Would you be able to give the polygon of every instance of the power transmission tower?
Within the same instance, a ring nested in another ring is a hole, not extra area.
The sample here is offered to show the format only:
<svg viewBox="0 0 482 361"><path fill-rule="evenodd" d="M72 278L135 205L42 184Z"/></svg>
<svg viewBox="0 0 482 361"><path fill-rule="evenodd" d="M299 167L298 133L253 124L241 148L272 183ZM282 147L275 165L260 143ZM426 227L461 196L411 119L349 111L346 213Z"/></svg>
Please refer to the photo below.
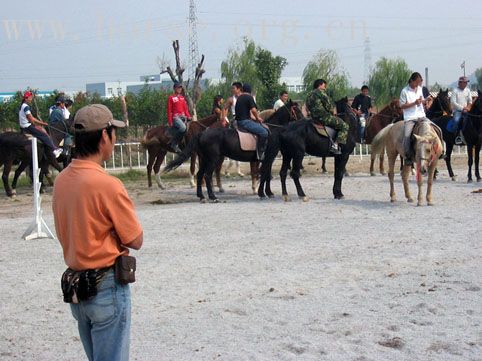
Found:
<svg viewBox="0 0 482 361"><path fill-rule="evenodd" d="M195 0L190 0L189 7L189 60L188 75L188 79L193 80L195 76L195 71L199 58L198 46L197 33L197 21Z"/></svg>
<svg viewBox="0 0 482 361"><path fill-rule="evenodd" d="M371 60L371 53L370 42L369 37L366 37L364 43L364 84L367 84L369 79L370 74L372 69Z"/></svg>

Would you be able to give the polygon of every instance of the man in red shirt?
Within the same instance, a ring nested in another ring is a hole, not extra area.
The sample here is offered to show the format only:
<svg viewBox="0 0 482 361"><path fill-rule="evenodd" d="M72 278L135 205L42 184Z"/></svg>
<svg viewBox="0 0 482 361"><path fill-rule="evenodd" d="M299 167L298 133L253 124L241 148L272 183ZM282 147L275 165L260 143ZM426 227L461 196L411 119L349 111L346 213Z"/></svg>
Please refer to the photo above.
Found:
<svg viewBox="0 0 482 361"><path fill-rule="evenodd" d="M182 93L183 89L182 84L176 82L173 87L174 91L174 94L170 95L168 99L167 112L168 120L168 124L171 129L173 136L171 143L171 148L177 153L181 152L178 143L182 138L186 131L186 127L185 122L191 119L186 100Z"/></svg>

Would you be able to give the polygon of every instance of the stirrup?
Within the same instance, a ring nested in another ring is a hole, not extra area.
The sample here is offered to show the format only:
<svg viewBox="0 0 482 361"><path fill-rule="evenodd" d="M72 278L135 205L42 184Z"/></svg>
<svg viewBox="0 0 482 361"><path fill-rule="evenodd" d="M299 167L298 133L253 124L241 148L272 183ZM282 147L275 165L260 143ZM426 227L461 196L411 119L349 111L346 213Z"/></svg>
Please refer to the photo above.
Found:
<svg viewBox="0 0 482 361"><path fill-rule="evenodd" d="M334 155L341 155L342 153L337 143L335 142L333 142L330 147L330 153Z"/></svg>

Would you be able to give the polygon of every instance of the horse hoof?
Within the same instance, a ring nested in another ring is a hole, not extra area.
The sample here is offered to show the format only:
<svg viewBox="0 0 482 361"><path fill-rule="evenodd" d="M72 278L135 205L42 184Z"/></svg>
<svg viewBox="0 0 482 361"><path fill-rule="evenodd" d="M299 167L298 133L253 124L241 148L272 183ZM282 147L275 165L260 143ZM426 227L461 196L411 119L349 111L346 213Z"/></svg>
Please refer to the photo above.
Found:
<svg viewBox="0 0 482 361"><path fill-rule="evenodd" d="M195 182L191 182L190 184L191 188L197 187L196 186Z"/></svg>
<svg viewBox="0 0 482 361"><path fill-rule="evenodd" d="M244 173L240 172L237 173L239 177L243 177L246 175Z"/></svg>
<svg viewBox="0 0 482 361"><path fill-rule="evenodd" d="M387 175L386 174L386 172L381 172L380 174L383 176Z"/></svg>
<svg viewBox="0 0 482 361"><path fill-rule="evenodd" d="M303 198L302 196L302 201L304 202L308 202L310 200L308 196L304 196Z"/></svg>
<svg viewBox="0 0 482 361"><path fill-rule="evenodd" d="M431 201L427 201L427 206L434 206L434 202Z"/></svg>
<svg viewBox="0 0 482 361"><path fill-rule="evenodd" d="M467 182L468 183L473 183L473 180L472 179L468 179Z"/></svg>
<svg viewBox="0 0 482 361"><path fill-rule="evenodd" d="M477 178L477 182L480 183L482 179L481 178Z"/></svg>
<svg viewBox="0 0 482 361"><path fill-rule="evenodd" d="M231 177L231 174L230 173L226 173L223 175L227 178Z"/></svg>
<svg viewBox="0 0 482 361"><path fill-rule="evenodd" d="M220 187L219 186L219 191L220 193L224 193L225 192L224 188Z"/></svg>
<svg viewBox="0 0 482 361"><path fill-rule="evenodd" d="M275 195L274 194L270 194L269 193L268 198L273 199L275 198Z"/></svg>
<svg viewBox="0 0 482 361"><path fill-rule="evenodd" d="M408 198L407 201L408 203L412 203L415 201L411 198Z"/></svg>
<svg viewBox="0 0 482 361"><path fill-rule="evenodd" d="M322 170L322 174L326 174L329 172L326 170Z"/></svg>
<svg viewBox="0 0 482 361"><path fill-rule="evenodd" d="M158 187L162 190L166 189L165 188L165 187L162 183L158 183Z"/></svg>
<svg viewBox="0 0 482 361"><path fill-rule="evenodd" d="M344 195L338 195L334 197L336 200L343 200L345 198Z"/></svg>
<svg viewBox="0 0 482 361"><path fill-rule="evenodd" d="M284 195L283 198L284 201L287 202L291 201L289 197L290 196Z"/></svg>
<svg viewBox="0 0 482 361"><path fill-rule="evenodd" d="M205 202L206 204L206 199L205 198L201 198L200 201L200 203L204 204Z"/></svg>
<svg viewBox="0 0 482 361"><path fill-rule="evenodd" d="M345 172L344 177L350 177L350 174L347 172Z"/></svg>
<svg viewBox="0 0 482 361"><path fill-rule="evenodd" d="M458 177L455 176L451 177L451 180L455 182L456 180L457 182L457 178Z"/></svg>
<svg viewBox="0 0 482 361"><path fill-rule="evenodd" d="M417 202L417 207L422 206L422 203L421 202Z"/></svg>
<svg viewBox="0 0 482 361"><path fill-rule="evenodd" d="M219 203L219 200L216 198L212 199L210 199L210 203Z"/></svg>
<svg viewBox="0 0 482 361"><path fill-rule="evenodd" d="M376 173L372 172L370 172L370 176L376 176Z"/></svg>

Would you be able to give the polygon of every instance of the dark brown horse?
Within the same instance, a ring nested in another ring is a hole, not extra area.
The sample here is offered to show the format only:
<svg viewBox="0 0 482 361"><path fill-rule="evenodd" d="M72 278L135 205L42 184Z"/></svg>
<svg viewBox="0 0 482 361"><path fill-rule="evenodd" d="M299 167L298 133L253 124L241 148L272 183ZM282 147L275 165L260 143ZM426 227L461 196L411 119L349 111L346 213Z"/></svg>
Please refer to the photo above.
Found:
<svg viewBox="0 0 482 361"><path fill-rule="evenodd" d="M12 197L16 195L16 188L18 179L21 174L27 167L31 165L32 159L32 153L31 140L26 135L15 132L5 132L0 135L0 166L3 166L2 180L7 196ZM38 141L38 157L40 172L39 178L41 183L44 175L48 174L48 170L49 164L53 165L60 173L61 169L49 148L46 153L42 143ZM14 165L18 164L11 187L9 183L9 175ZM32 180L32 175L30 170L29 175Z"/></svg>
<svg viewBox="0 0 482 361"><path fill-rule="evenodd" d="M366 144L371 144L372 141L379 132L388 125L397 121L403 119L403 112L400 106L400 103L398 99L394 99L379 112L369 117L365 130L365 140ZM379 168L380 174L385 175L384 166L384 152L379 153ZM370 175L375 176L374 163L376 158L376 154L371 153L370 170Z"/></svg>
<svg viewBox="0 0 482 361"><path fill-rule="evenodd" d="M148 177L148 186L152 187L151 173L152 173L153 168L157 184L162 189L166 188L161 181L160 172L160 168L167 152L174 152L170 145L171 137L169 127L162 125L150 129L146 132L141 143L148 153L147 175ZM224 125L219 120L217 114L213 114L198 121L193 121L189 122L185 136L185 143L188 144L193 137L210 127L221 127ZM196 160L196 154L191 154L191 161L190 171L191 175L191 186L195 186L194 180L194 176Z"/></svg>

